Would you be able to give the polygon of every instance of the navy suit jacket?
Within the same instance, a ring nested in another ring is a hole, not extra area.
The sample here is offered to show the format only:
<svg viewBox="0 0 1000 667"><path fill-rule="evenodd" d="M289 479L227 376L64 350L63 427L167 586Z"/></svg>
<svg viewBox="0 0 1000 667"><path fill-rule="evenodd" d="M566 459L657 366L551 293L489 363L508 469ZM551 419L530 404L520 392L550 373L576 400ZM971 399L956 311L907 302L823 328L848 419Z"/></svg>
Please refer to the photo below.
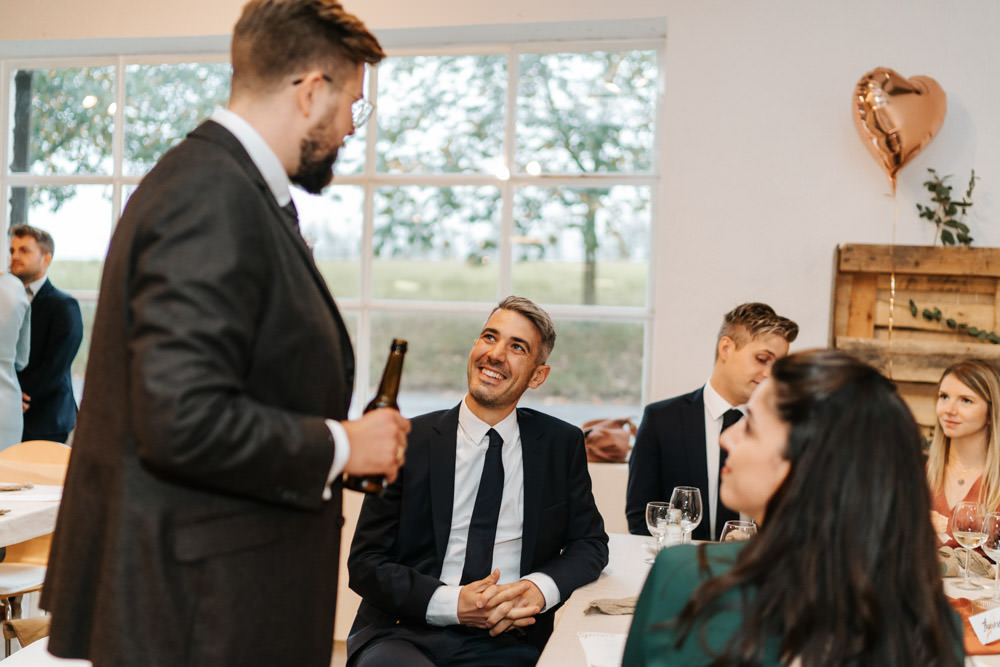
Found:
<svg viewBox="0 0 1000 667"><path fill-rule="evenodd" d="M24 441L71 431L76 423L77 406L72 387L71 366L81 344L83 329L80 307L76 299L53 286L47 279L31 301L31 338L29 364L17 374L22 391L30 397L30 407L24 414Z"/></svg>
<svg viewBox="0 0 1000 667"><path fill-rule="evenodd" d="M702 520L692 534L692 539L712 540L710 533L708 482L703 387L690 393L650 404L645 409L630 459L626 506L626 515L630 534L649 534L645 520L645 505L651 501L669 501L674 486L694 486L700 489L703 506Z"/></svg>
<svg viewBox="0 0 1000 667"><path fill-rule="evenodd" d="M401 621L411 625L423 625L430 597L443 582L439 579L450 530L453 506L456 440L459 406L449 410L429 413L412 420L405 463L397 479L380 498L370 495L364 500L348 561L350 587L363 598L348 641L349 658L374 637ZM575 589L596 579L608 561L607 535L592 494L582 433L577 427L531 409L519 408L517 412L521 440L524 477L524 512L520 576L539 571L553 578L564 602ZM527 629L527 639L541 648L551 633L554 608L539 616L535 624Z"/></svg>

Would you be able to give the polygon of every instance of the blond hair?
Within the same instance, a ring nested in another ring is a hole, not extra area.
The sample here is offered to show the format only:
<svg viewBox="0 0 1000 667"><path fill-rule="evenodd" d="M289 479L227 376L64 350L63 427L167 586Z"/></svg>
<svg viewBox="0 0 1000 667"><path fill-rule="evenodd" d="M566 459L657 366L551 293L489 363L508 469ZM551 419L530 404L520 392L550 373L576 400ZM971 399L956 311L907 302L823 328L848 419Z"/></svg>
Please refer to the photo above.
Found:
<svg viewBox="0 0 1000 667"><path fill-rule="evenodd" d="M938 384L939 391L943 379L950 375L967 387L988 404L987 423L987 454L980 487L979 502L985 505L990 512L1000 508L1000 447L992 446L1000 437L1000 374L995 366L988 361L980 359L968 359L953 364L944 371ZM944 435L938 420L930 447L927 466L927 480L931 491L935 493L944 487L947 462L950 454L950 439Z"/></svg>

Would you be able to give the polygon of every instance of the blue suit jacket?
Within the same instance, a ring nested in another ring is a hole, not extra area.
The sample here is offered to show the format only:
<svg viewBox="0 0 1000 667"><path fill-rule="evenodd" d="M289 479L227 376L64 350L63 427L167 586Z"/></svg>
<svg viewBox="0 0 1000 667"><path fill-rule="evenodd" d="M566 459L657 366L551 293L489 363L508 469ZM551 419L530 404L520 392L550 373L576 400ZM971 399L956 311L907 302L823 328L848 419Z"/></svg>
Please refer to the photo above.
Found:
<svg viewBox="0 0 1000 667"><path fill-rule="evenodd" d="M630 458L626 505L626 515L630 533L649 534L645 522L645 505L651 501L668 501L675 486L695 486L700 489L703 506L702 520L692 534L693 539L712 540L710 532L708 484L703 387L690 393L650 404L646 408L636 436L635 444Z"/></svg>
<svg viewBox="0 0 1000 667"><path fill-rule="evenodd" d="M412 625L423 625L430 597L443 582L439 579L449 535L453 507L456 439L459 408L431 413L412 419L405 464L396 480L381 497L365 497L348 560L350 586L363 598L348 641L349 656L399 620ZM592 494L582 433L578 428L532 409L517 409L524 473L524 513L520 575L536 572L546 573L556 584L564 601L575 589L597 578L608 561L607 535ZM554 608L539 616L535 624L527 629L527 640L541 647L552 631Z"/></svg>
<svg viewBox="0 0 1000 667"><path fill-rule="evenodd" d="M77 409L71 378L71 366L81 344L83 329L80 307L76 299L53 286L47 279L31 301L31 338L29 364L17 374L22 391L30 397L30 407L24 414L24 440L36 439L59 433L68 433L75 426Z"/></svg>

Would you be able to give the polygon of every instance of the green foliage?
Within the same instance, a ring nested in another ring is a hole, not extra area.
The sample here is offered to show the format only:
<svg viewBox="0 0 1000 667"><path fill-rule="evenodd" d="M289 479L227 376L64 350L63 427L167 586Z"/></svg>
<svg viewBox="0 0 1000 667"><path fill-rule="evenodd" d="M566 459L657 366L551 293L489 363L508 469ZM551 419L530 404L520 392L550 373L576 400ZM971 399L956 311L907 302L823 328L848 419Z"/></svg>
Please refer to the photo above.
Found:
<svg viewBox="0 0 1000 667"><path fill-rule="evenodd" d="M983 342L988 342L994 344L1000 344L1000 335L992 331L983 330L965 323L956 321L954 318L947 318L943 320L947 327L957 332L966 334ZM916 318L918 313L927 321L932 321L941 322L943 317L943 312L937 307L932 309L926 308L920 309L911 298L909 301L909 310L912 317Z"/></svg>
<svg viewBox="0 0 1000 667"><path fill-rule="evenodd" d="M937 234L943 245L963 245L970 246L973 240L965 220L969 209L973 205L972 198L976 179L974 168L971 172L969 182L963 198L959 200L952 199L952 186L946 184L951 175L941 176L932 168L927 168L931 176L923 184L931 196L932 205L915 204L920 217L929 221L935 225Z"/></svg>

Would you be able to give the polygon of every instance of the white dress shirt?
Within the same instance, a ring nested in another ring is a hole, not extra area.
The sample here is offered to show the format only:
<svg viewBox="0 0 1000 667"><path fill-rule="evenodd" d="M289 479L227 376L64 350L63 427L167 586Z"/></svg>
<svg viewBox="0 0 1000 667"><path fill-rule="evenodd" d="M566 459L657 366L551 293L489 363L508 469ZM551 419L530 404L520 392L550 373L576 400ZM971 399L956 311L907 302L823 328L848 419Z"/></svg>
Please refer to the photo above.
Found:
<svg viewBox="0 0 1000 667"><path fill-rule="evenodd" d="M714 540L716 533L716 512L717 508L720 454L719 438L721 434L723 417L726 411L733 408L739 409L743 412L741 407L731 405L714 389L709 381L705 385L703 393L705 412L706 455L708 479L708 499L703 499L702 519L709 518L710 534ZM709 507L703 506L706 501Z"/></svg>
<svg viewBox="0 0 1000 667"><path fill-rule="evenodd" d="M430 600L426 613L427 624L439 626L458 624L458 606L461 576L464 568L467 538L489 443L487 434L491 426L474 415L464 400L460 403L456 443L455 480L451 526L440 577L445 585L437 588ZM502 497L496 533L492 569L500 569L499 585L527 579L537 586L545 598L544 612L560 602L558 587L550 576L536 572L520 577L524 506L524 480L520 438L516 409L500 422L492 426L503 439L501 452L504 474Z"/></svg>
<svg viewBox="0 0 1000 667"><path fill-rule="evenodd" d="M221 125L234 135L246 151L264 179L279 206L285 206L291 201L290 182L287 174L278 157L257 131L247 122L237 114L227 109L218 109L211 115L211 120ZM350 445L346 432L341 424L334 420L325 420L334 442L334 456L323 493L324 501L332 498L330 486L341 474L350 456Z"/></svg>
<svg viewBox="0 0 1000 667"><path fill-rule="evenodd" d="M32 282L25 285L25 289L30 289L30 294L28 294L29 301L33 301L34 297L36 296L43 286L47 279L47 275L43 275L42 277Z"/></svg>

